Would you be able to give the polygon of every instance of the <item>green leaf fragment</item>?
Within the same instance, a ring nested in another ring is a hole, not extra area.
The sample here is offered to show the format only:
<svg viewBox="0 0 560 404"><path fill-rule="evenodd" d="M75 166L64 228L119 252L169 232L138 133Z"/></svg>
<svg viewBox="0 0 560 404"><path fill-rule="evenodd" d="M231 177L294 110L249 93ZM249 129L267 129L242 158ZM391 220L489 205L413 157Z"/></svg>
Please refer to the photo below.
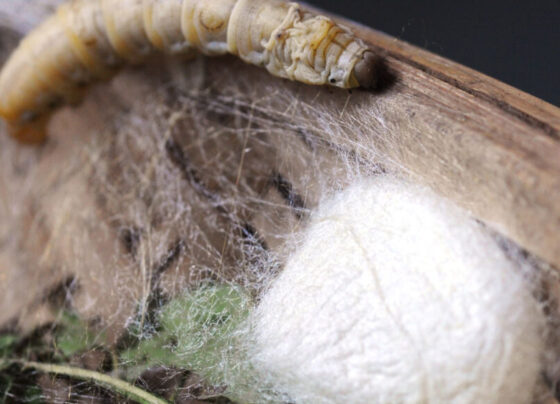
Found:
<svg viewBox="0 0 560 404"><path fill-rule="evenodd" d="M92 333L87 323L75 314L66 312L62 316L59 328L56 334L56 345L65 357L69 357L77 353L85 351L92 348L95 344L99 344L104 339L102 334L96 334Z"/></svg>
<svg viewBox="0 0 560 404"><path fill-rule="evenodd" d="M159 365L172 366L195 371L204 377L209 383L220 384L224 379L224 372L232 367L227 363L237 355L235 351L239 345L236 341L237 331L247 318L251 308L251 300L241 287L227 285L207 285L195 290L187 292L171 301L161 309L160 318L161 331L151 338L140 342L138 346L122 353L121 358L124 366L141 363L148 367Z"/></svg>

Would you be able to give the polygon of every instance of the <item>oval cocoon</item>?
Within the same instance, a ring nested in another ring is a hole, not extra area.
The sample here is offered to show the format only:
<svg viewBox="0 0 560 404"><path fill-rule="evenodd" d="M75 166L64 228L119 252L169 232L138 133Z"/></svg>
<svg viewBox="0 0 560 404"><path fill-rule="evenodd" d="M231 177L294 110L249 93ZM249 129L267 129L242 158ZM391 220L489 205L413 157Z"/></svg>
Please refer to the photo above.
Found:
<svg viewBox="0 0 560 404"><path fill-rule="evenodd" d="M362 180L322 204L301 236L301 243L282 272L264 295L255 315L256 354L255 365L274 386L297 403L529 403L538 377L543 346L542 336L544 317L516 263L511 261L484 230L464 213L427 190L399 180L382 177L375 180Z"/></svg>

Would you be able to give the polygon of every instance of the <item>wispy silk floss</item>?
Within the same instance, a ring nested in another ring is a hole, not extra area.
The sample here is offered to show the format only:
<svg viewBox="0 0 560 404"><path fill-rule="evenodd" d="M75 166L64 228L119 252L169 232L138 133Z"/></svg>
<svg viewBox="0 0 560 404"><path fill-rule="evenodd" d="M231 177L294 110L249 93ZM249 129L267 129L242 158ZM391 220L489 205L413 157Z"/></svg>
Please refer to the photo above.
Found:
<svg viewBox="0 0 560 404"><path fill-rule="evenodd" d="M531 294L530 285L489 235L463 213L428 190L394 179L361 180L320 206L302 237L302 243L263 297L255 316L256 366L276 388L298 403L529 403L538 377L543 346L544 315Z"/></svg>

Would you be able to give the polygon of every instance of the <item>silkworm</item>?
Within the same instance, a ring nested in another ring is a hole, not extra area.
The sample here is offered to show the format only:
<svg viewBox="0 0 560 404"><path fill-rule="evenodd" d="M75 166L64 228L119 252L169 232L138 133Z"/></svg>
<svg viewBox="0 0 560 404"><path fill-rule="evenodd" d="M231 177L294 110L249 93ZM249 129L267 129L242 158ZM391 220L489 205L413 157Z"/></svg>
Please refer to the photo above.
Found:
<svg viewBox="0 0 560 404"><path fill-rule="evenodd" d="M380 59L357 37L325 16L317 15L303 9L296 3L287 3L280 0L75 0L60 5L59 10L23 39L0 73L0 115L7 123L11 134L23 142L38 142L44 140L48 119L61 104L77 104L83 97L85 90L90 83L110 78L126 63L138 63L157 51L175 54L182 54L197 51L207 55L234 54L246 62L266 68L273 75L310 84L321 85L325 84L343 88L363 87L370 88L376 85L376 70Z"/></svg>

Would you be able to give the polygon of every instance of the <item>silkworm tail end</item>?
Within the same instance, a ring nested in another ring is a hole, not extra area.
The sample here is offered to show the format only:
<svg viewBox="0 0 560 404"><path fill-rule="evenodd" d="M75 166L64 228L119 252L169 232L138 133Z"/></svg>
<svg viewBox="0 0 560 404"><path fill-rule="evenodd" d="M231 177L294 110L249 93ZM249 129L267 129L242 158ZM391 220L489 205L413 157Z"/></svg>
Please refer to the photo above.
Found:
<svg viewBox="0 0 560 404"><path fill-rule="evenodd" d="M8 133L18 141L25 144L37 144L41 143L45 140L47 133L47 125L49 120L49 116L45 115L31 122L23 124L19 123L7 122Z"/></svg>
<svg viewBox="0 0 560 404"><path fill-rule="evenodd" d="M383 58L372 51L368 50L363 53L361 58L354 67L353 71L353 75L360 87L368 89L375 89L378 87L379 73L383 64Z"/></svg>

